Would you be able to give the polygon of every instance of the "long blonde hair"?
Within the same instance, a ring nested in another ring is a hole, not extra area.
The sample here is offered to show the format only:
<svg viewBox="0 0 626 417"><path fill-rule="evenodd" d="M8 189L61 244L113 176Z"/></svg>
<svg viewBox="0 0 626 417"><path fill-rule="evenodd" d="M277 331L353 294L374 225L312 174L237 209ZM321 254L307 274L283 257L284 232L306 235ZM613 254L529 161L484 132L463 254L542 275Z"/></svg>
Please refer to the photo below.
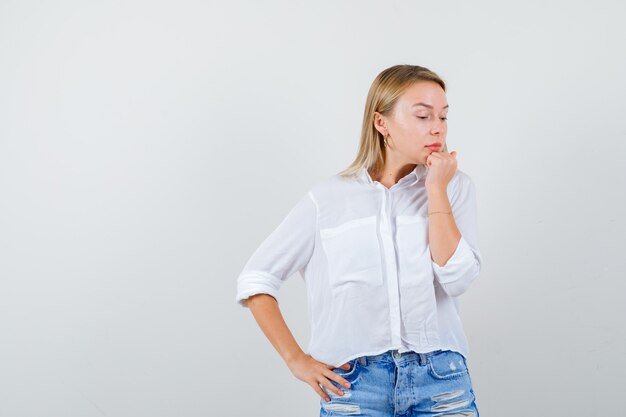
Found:
<svg viewBox="0 0 626 417"><path fill-rule="evenodd" d="M384 137L374 126L374 111L386 116L391 114L398 99L413 83L421 81L433 81L440 85L446 91L445 82L434 72L424 67L413 65L396 65L382 71L374 80L369 90L365 105L359 149L356 157L349 167L337 174L345 177L354 176L364 167L373 172L379 172L384 165L386 149L384 145ZM442 149L447 153L447 145Z"/></svg>

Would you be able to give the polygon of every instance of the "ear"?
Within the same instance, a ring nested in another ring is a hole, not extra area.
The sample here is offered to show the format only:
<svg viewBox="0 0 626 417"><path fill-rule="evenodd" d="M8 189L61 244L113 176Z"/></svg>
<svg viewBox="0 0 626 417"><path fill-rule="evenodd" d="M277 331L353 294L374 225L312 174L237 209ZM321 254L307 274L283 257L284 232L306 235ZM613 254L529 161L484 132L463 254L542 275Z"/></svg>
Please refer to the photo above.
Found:
<svg viewBox="0 0 626 417"><path fill-rule="evenodd" d="M387 132L386 122L383 116L378 112L374 112L374 118L373 122L374 126L379 133L381 133L381 135L385 136L385 132Z"/></svg>

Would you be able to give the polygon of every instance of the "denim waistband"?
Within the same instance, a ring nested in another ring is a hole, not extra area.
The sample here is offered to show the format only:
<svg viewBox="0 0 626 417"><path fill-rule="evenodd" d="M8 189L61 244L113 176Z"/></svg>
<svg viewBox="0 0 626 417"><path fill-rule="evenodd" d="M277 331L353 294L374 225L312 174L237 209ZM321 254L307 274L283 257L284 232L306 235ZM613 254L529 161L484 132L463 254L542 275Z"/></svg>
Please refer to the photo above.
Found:
<svg viewBox="0 0 626 417"><path fill-rule="evenodd" d="M428 362L428 357L434 354L442 351L442 349L438 349L430 352L419 352L409 351L400 353L398 349L394 349L376 355L366 356L362 356L358 359L362 365L366 365L369 363L379 362L390 363L401 363L413 361L418 361L419 365L424 365Z"/></svg>

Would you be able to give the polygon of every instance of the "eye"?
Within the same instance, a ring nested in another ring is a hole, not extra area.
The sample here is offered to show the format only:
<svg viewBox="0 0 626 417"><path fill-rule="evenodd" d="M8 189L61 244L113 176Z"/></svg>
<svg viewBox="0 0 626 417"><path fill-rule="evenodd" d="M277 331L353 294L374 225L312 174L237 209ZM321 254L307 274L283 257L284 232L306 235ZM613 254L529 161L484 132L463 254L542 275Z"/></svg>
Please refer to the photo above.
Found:
<svg viewBox="0 0 626 417"><path fill-rule="evenodd" d="M427 119L428 117L421 116L417 116L418 118L423 119ZM440 119L444 120L448 120L448 118L446 117L444 117Z"/></svg>

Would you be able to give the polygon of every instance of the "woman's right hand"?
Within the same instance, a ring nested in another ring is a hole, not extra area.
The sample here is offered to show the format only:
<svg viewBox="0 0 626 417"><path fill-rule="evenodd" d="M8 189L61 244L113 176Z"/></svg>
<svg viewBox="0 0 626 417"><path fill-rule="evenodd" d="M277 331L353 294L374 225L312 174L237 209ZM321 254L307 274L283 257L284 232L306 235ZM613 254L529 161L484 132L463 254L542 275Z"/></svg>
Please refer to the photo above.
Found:
<svg viewBox="0 0 626 417"><path fill-rule="evenodd" d="M327 401L330 401L328 394L321 389L320 384L340 396L343 395L343 391L332 384L329 380L333 380L341 385L350 388L350 383L338 374L333 371L336 367L318 361L304 352L286 364L289 368L295 377L307 383L312 386L315 392ZM346 363L338 367L345 370L350 370L350 363Z"/></svg>

